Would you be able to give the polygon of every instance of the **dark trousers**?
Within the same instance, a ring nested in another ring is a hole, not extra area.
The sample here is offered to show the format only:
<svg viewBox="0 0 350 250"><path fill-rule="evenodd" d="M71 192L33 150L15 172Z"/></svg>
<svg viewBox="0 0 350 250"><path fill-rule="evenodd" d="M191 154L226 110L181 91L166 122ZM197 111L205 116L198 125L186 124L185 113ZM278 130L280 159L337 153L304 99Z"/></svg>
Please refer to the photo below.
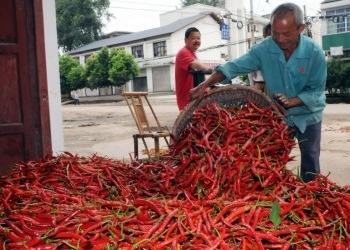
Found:
<svg viewBox="0 0 350 250"><path fill-rule="evenodd" d="M298 140L301 156L301 167L300 176L303 181L306 182L313 180L316 176L316 175L320 173L320 164L319 160L320 154L321 129L321 121L319 123L307 126L305 132L301 133L297 128L296 131L295 136Z"/></svg>

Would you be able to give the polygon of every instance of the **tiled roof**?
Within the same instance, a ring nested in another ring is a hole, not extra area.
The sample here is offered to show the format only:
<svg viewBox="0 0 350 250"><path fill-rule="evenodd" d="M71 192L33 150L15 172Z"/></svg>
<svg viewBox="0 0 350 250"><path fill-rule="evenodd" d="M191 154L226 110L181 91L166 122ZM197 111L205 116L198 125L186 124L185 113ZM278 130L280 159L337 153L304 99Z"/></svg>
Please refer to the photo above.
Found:
<svg viewBox="0 0 350 250"><path fill-rule="evenodd" d="M73 55L95 50L99 49L103 47L108 47L116 45L120 45L144 40L146 39L164 36L172 33L200 19L209 14L207 13L202 13L197 15L181 19L167 25L156 28L146 30L125 35L120 35L122 36L108 38L92 42L92 43L85 45L77 49L68 52L68 54Z"/></svg>

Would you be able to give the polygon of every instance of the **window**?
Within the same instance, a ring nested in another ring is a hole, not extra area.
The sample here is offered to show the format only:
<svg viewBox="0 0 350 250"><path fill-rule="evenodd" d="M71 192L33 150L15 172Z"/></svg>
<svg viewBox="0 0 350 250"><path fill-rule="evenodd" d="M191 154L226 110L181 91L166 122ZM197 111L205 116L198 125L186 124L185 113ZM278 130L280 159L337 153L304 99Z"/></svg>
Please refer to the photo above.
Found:
<svg viewBox="0 0 350 250"><path fill-rule="evenodd" d="M125 51L125 47L111 47L111 49L113 49L121 51Z"/></svg>
<svg viewBox="0 0 350 250"><path fill-rule="evenodd" d="M158 57L165 56L167 55L166 44L166 42L164 41L159 42L153 43L153 45L154 57Z"/></svg>
<svg viewBox="0 0 350 250"><path fill-rule="evenodd" d="M350 12L350 8L342 8L344 9L339 9L328 11L326 11L327 21L327 33L329 34L333 34L346 32L350 32L350 16L349 18Z"/></svg>
<svg viewBox="0 0 350 250"><path fill-rule="evenodd" d="M132 55L136 58L144 58L143 47L143 45L138 45L136 46L132 46Z"/></svg>
<svg viewBox="0 0 350 250"><path fill-rule="evenodd" d="M84 56L84 60L86 63L89 58L90 56L91 58L92 54L88 54Z"/></svg>

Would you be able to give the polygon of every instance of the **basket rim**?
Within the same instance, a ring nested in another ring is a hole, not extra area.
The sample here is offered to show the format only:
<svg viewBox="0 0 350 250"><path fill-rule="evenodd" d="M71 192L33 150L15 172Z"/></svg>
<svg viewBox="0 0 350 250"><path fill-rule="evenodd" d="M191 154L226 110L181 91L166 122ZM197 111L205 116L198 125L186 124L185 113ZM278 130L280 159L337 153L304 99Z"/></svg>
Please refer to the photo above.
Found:
<svg viewBox="0 0 350 250"><path fill-rule="evenodd" d="M268 103L275 113L282 116L284 115L276 105L275 101L261 91L249 86L246 86L238 84L231 84L233 85L220 86L209 90L206 94L201 97L190 102L179 114L175 120L172 129L171 133L173 138L175 139L181 134L182 130L178 131L181 123L183 119L190 120L193 114L193 111L198 107L199 107L202 102L214 95L216 95L222 92L226 92L241 91L241 94L247 93L246 97L250 94L255 96L262 100L262 102Z"/></svg>

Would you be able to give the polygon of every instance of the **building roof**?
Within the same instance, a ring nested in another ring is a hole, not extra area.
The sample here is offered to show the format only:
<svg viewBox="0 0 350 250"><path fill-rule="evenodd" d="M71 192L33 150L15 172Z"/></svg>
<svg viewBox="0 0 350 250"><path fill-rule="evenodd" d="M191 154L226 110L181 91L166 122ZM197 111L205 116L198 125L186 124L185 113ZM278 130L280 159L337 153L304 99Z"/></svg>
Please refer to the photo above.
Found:
<svg viewBox="0 0 350 250"><path fill-rule="evenodd" d="M108 38L115 37L123 35L125 35L133 33L134 32L122 31L112 31L114 32L107 33L102 35L101 38L104 39Z"/></svg>
<svg viewBox="0 0 350 250"><path fill-rule="evenodd" d="M342 1L340 0L325 0L321 2L321 4L333 2Z"/></svg>
<svg viewBox="0 0 350 250"><path fill-rule="evenodd" d="M115 45L120 45L140 41L151 38L159 37L167 35L172 33L210 14L214 19L214 14L210 13L202 13L197 15L181 19L167 25L162 26L157 28L150 29L121 36L108 38L92 42L77 49L67 52L71 55L79 54L84 52L93 51L99 49L103 47L109 47Z"/></svg>

